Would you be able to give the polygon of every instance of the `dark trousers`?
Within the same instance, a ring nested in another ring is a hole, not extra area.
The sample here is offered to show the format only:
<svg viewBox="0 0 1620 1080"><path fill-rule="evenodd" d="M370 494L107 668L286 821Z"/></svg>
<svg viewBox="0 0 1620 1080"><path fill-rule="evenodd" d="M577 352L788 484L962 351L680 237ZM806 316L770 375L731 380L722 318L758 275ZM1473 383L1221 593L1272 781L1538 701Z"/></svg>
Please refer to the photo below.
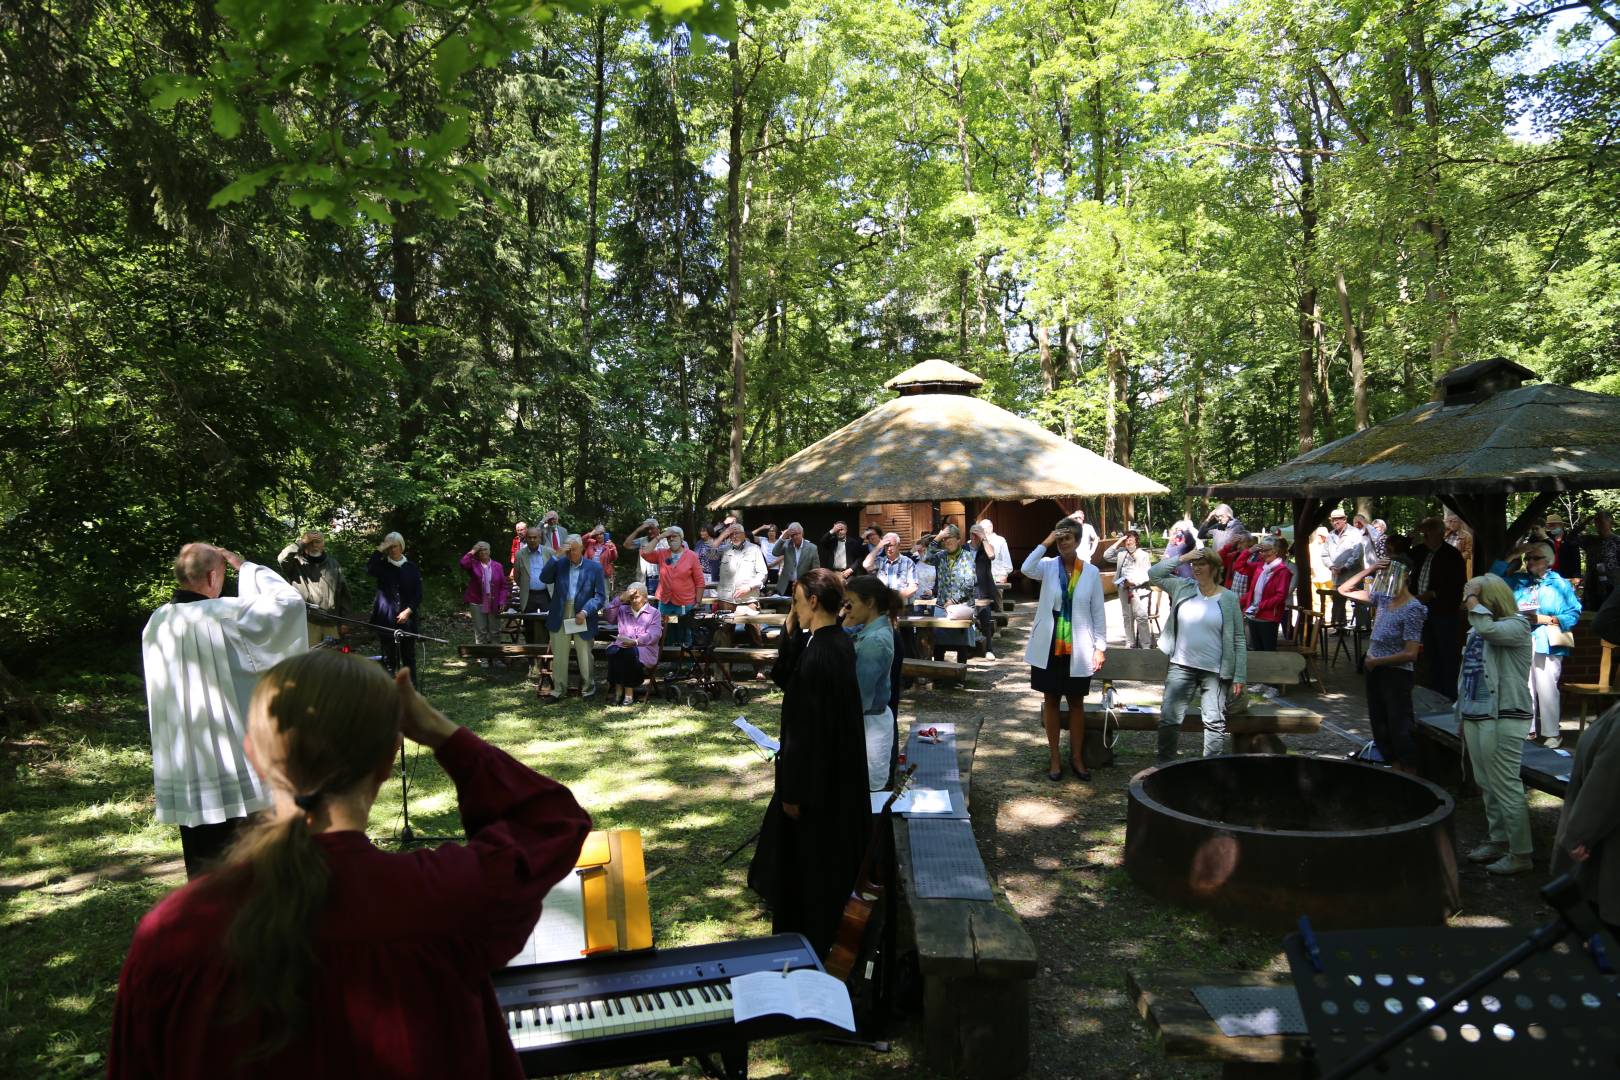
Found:
<svg viewBox="0 0 1620 1080"><path fill-rule="evenodd" d="M1412 691L1415 679L1412 671L1390 666L1383 666L1367 670L1365 677L1370 725L1379 751L1387 763L1413 764L1415 755Z"/></svg>
<svg viewBox="0 0 1620 1080"><path fill-rule="evenodd" d="M608 685L621 686L632 688L639 687L644 680L644 669L639 659L638 651L634 647L609 654L608 659Z"/></svg>
<svg viewBox="0 0 1620 1080"><path fill-rule="evenodd" d="M234 818L223 822L179 827L183 856L188 880L195 878L211 869L213 864L225 853L240 831L248 823L248 818Z"/></svg>
<svg viewBox="0 0 1620 1080"><path fill-rule="evenodd" d="M980 599L992 599L992 605L975 608L975 617L984 648L988 649L996 629L995 615L1001 608L1001 589L992 586L988 591L980 590Z"/></svg>
<svg viewBox="0 0 1620 1080"><path fill-rule="evenodd" d="M524 635L526 643L532 644L543 643L546 639L544 621L537 619L524 619ZM525 614L534 614L547 609L548 592L543 589L531 589L525 609Z"/></svg>
<svg viewBox="0 0 1620 1080"><path fill-rule="evenodd" d="M1423 627L1423 652L1427 665L1427 674L1424 685L1451 700L1456 699L1460 659L1460 618L1453 613L1437 612L1432 607Z"/></svg>
<svg viewBox="0 0 1620 1080"><path fill-rule="evenodd" d="M397 672L402 666L410 668L412 685L417 684L417 676L415 656L416 649L414 637L399 637L391 630L378 625L380 652L385 667L391 674Z"/></svg>
<svg viewBox="0 0 1620 1080"><path fill-rule="evenodd" d="M1276 622L1263 621L1251 618L1246 620L1248 631L1248 646L1253 651L1267 652L1276 651L1280 625Z"/></svg>

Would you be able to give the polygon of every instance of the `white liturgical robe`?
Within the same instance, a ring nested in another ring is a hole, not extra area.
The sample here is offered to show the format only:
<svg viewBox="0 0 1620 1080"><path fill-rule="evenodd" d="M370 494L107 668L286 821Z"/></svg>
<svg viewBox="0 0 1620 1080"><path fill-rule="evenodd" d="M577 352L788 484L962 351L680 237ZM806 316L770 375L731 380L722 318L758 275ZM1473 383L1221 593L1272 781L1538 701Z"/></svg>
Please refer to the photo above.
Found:
<svg viewBox="0 0 1620 1080"><path fill-rule="evenodd" d="M259 675L282 660L308 651L304 598L274 570L244 561L239 568L239 596L164 605L154 612L142 633L143 657L151 730L157 821L190 827L244 817L271 804L267 789L246 758L244 748L248 704Z"/></svg>

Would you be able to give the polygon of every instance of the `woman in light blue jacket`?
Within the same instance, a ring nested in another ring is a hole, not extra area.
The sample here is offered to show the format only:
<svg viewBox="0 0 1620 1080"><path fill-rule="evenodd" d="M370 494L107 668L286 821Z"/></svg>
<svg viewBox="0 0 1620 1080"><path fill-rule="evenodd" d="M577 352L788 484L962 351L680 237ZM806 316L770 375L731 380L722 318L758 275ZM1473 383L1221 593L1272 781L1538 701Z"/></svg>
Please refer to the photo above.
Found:
<svg viewBox="0 0 1620 1080"><path fill-rule="evenodd" d="M1564 658L1572 650L1566 645L1554 643L1555 639L1573 630L1579 620L1581 605L1569 581L1551 568L1552 549L1544 543L1531 543L1515 550L1514 554L1523 554L1523 571L1506 574L1507 562L1498 562L1492 572L1501 575L1513 591L1518 610L1534 628L1533 639L1534 654L1529 679L1534 725L1529 737L1546 746L1557 749L1561 742L1561 716L1559 682Z"/></svg>
<svg viewBox="0 0 1620 1080"><path fill-rule="evenodd" d="M1075 777L1083 782L1092 779L1084 761L1084 702L1092 675L1105 663L1107 626L1100 572L1077 555L1082 531L1074 515L1062 520L1022 563L1021 573L1042 583L1026 651L1026 660L1031 666L1031 686L1043 693L1042 717L1049 749L1048 780L1062 779L1060 744L1062 699L1068 698L1070 766ZM1055 548L1056 555L1046 556L1048 548Z"/></svg>
<svg viewBox="0 0 1620 1080"><path fill-rule="evenodd" d="M888 788L897 742L897 718L892 706L891 687L895 646L891 617L899 612L901 605L899 595L874 575L862 575L851 580L846 589L848 609L843 628L852 635L856 661L856 674L861 696L866 743L869 790L878 791Z"/></svg>

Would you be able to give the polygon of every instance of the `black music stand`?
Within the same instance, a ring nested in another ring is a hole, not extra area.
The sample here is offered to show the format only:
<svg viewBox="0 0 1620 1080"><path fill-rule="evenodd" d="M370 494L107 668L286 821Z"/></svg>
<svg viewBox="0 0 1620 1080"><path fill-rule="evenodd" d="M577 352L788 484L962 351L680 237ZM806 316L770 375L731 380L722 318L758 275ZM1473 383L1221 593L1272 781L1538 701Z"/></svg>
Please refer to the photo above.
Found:
<svg viewBox="0 0 1620 1080"><path fill-rule="evenodd" d="M1318 1064L1328 1079L1378 1075L1523 1079L1528 1076L1620 1076L1620 979L1608 961L1616 955L1616 941L1597 924L1571 875L1565 875L1543 888L1542 895L1560 912L1556 919L1528 934L1509 928L1418 928L1288 934L1284 944Z"/></svg>

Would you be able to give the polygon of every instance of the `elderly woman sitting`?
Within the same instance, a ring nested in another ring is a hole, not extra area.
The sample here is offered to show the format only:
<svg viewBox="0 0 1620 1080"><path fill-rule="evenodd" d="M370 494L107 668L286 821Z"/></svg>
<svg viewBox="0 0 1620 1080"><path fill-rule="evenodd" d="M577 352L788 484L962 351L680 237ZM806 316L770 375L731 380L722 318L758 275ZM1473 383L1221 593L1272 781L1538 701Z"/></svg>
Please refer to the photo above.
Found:
<svg viewBox="0 0 1620 1080"><path fill-rule="evenodd" d="M659 663L659 651L663 633L662 620L655 606L650 603L644 582L637 581L632 583L605 608L605 617L615 625L615 638L608 648L608 705L615 706L632 704L635 692Z"/></svg>

